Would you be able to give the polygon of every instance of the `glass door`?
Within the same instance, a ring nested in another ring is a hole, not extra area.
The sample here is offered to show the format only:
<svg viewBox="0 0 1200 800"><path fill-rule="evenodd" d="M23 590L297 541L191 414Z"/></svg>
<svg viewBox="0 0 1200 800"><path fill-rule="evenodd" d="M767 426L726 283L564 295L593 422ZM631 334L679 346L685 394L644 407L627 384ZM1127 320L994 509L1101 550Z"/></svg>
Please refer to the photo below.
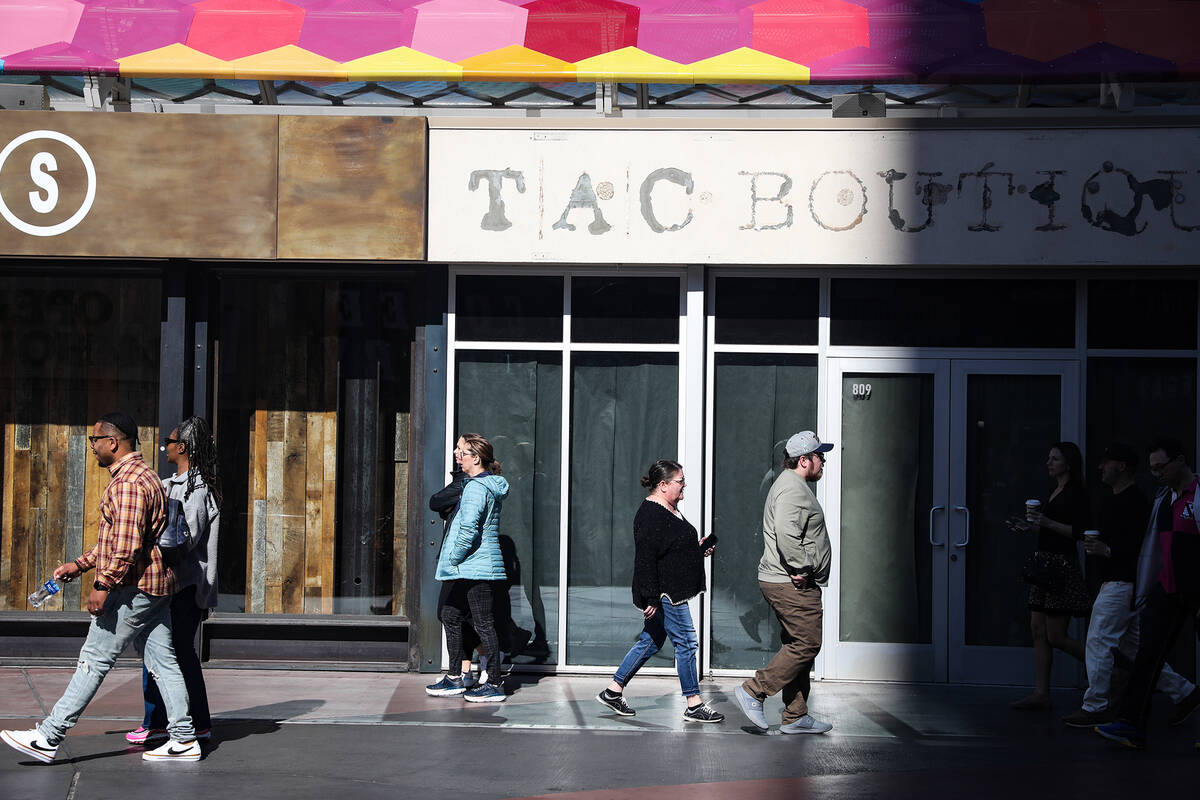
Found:
<svg viewBox="0 0 1200 800"><path fill-rule="evenodd" d="M993 683L1030 683L1033 676L1027 586L1018 579L1022 562L1035 548L1035 534L1010 532L1005 520L1023 514L1025 498L1046 499L1050 490L1045 464L1050 445L1059 440L1079 441L1078 363L1060 361L957 361L952 362L951 461L948 562L949 578L949 681L954 682ZM1052 678L1056 684L1074 685L1079 664L1059 653Z"/></svg>
<svg viewBox="0 0 1200 800"><path fill-rule="evenodd" d="M1044 465L1051 443L1078 437L1078 364L1060 361L834 358L829 361L829 437L837 443L825 472L823 503L835 537L834 569L826 599L826 642L823 675L838 679L989 683L1030 683L1033 673L1026 586L1019 579L1021 563L1034 547L1033 535L1010 532L1004 521L1023 512L1025 498L1047 496L1049 488ZM1054 682L1073 685L1078 666L1062 656L1055 661Z"/></svg>
<svg viewBox="0 0 1200 800"><path fill-rule="evenodd" d="M836 536L833 571L825 602L827 628L824 675L855 680L946 681L947 515L949 432L949 361L932 359L830 359L830 437L838 446L829 456L824 489L826 515Z"/></svg>

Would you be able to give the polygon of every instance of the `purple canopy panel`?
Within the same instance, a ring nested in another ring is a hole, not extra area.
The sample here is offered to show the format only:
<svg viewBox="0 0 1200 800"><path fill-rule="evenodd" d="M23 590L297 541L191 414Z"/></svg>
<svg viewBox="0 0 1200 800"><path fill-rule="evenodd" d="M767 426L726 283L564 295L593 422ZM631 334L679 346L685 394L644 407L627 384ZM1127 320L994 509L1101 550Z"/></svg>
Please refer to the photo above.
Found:
<svg viewBox="0 0 1200 800"><path fill-rule="evenodd" d="M740 15L752 21L752 49L807 66L850 49L869 45L868 12L860 6L839 0L766 0L742 9Z"/></svg>
<svg viewBox="0 0 1200 800"><path fill-rule="evenodd" d="M1174 61L1180 73L1194 75L1200 63L1200 4L1186 0L1142 0L1138 3L1127 0L1100 0L1101 14L1104 20L1105 42L1147 55Z"/></svg>
<svg viewBox="0 0 1200 800"><path fill-rule="evenodd" d="M897 58L894 53L883 53L868 47L857 47L806 65L810 67L810 81L815 82L838 83L912 83L917 81L916 74L907 63Z"/></svg>
<svg viewBox="0 0 1200 800"><path fill-rule="evenodd" d="M298 42L305 12L302 8L282 0L203 0L194 4L195 14L185 45L223 60L233 60Z"/></svg>
<svg viewBox="0 0 1200 800"><path fill-rule="evenodd" d="M637 47L657 56L681 63L691 63L751 45L752 17L738 13L747 5L741 0L661 0L656 5L643 5Z"/></svg>
<svg viewBox="0 0 1200 800"><path fill-rule="evenodd" d="M632 5L612 0L534 0L523 5L528 13L524 44L526 48L572 63L604 53L638 45L639 11Z"/></svg>
<svg viewBox="0 0 1200 800"><path fill-rule="evenodd" d="M25 51L60 42L69 42L75 34L85 6L74 0L0 0L0 58L8 59L9 54ZM6 68L10 71L14 69L10 63Z"/></svg>
<svg viewBox="0 0 1200 800"><path fill-rule="evenodd" d="M7 73L27 72L95 75L118 75L118 62L66 42L60 42L8 55L4 60L4 68Z"/></svg>
<svg viewBox="0 0 1200 800"><path fill-rule="evenodd" d="M411 44L415 17L404 15L404 10L416 4L417 0L319 0L308 5L299 42L299 47L339 62L345 62L376 53Z"/></svg>
<svg viewBox="0 0 1200 800"><path fill-rule="evenodd" d="M943 61L929 65L923 79L932 83L995 82L1010 83L1022 80L1039 80L1047 74L1046 64L992 48L984 47L964 56L952 56Z"/></svg>
<svg viewBox="0 0 1200 800"><path fill-rule="evenodd" d="M1174 78L1177 71L1174 62L1138 53L1106 43L1099 43L1054 60L1047 64L1048 76L1058 80L1082 80L1095 81L1098 74L1107 73L1136 76L1140 79L1167 80Z"/></svg>
<svg viewBox="0 0 1200 800"><path fill-rule="evenodd" d="M960 0L893 0L870 9L870 46L877 51L892 53L895 60L922 76L940 64L957 59L965 60L987 47L984 18L978 7L964 3Z"/></svg>
<svg viewBox="0 0 1200 800"><path fill-rule="evenodd" d="M1084 48L1105 38L1101 17L1096 12L1096 0L1056 0L1052 4L1042 0L988 0L981 8L986 21L987 43L991 47L1043 62L1048 62L1067 54Z"/></svg>
<svg viewBox="0 0 1200 800"><path fill-rule="evenodd" d="M453 62L512 45L524 45L528 11L500 0L430 0L405 10L405 15L415 18L411 47L417 51Z"/></svg>
<svg viewBox="0 0 1200 800"><path fill-rule="evenodd" d="M115 59L156 49L185 40L195 12L191 5L181 0L83 0L86 6L72 43L106 57Z"/></svg>

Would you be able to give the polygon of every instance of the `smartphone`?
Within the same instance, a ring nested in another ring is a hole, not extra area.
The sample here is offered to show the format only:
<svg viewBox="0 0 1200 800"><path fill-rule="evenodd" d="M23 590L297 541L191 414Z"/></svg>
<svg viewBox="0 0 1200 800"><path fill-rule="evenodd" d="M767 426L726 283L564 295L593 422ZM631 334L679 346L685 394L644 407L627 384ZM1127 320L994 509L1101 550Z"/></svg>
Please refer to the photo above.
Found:
<svg viewBox="0 0 1200 800"><path fill-rule="evenodd" d="M705 551L716 544L719 540L717 534L710 534L699 541L700 550Z"/></svg>

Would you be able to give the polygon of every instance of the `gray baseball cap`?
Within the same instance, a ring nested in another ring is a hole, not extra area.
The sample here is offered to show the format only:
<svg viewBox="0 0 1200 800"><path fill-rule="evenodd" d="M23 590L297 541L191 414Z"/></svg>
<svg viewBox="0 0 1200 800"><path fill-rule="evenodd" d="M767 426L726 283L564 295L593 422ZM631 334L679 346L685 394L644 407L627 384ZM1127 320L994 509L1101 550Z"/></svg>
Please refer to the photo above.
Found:
<svg viewBox="0 0 1200 800"><path fill-rule="evenodd" d="M816 452L824 453L833 449L834 445L830 443L822 443L817 435L812 431L802 431L790 437L785 446L785 451L789 457L797 457Z"/></svg>

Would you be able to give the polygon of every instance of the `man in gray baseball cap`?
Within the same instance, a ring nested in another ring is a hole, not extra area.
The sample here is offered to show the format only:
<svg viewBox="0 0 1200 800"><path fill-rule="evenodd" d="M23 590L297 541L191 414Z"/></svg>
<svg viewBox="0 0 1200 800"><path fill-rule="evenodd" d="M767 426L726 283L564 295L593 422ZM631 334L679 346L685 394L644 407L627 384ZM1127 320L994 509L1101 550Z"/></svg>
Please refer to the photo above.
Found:
<svg viewBox="0 0 1200 800"><path fill-rule="evenodd" d="M831 549L822 511L810 484L822 478L825 456L834 444L821 442L813 431L802 431L787 439L783 469L771 488L764 506L763 523L764 552L758 568L758 580L761 591L780 622L782 646L771 662L735 690L736 699L748 720L764 731L769 727L763 711L763 700L781 691L784 704L780 732L786 734L825 733L833 726L815 719L808 713L809 677L814 660L821 648L823 615L821 589L828 584L831 560Z"/></svg>

